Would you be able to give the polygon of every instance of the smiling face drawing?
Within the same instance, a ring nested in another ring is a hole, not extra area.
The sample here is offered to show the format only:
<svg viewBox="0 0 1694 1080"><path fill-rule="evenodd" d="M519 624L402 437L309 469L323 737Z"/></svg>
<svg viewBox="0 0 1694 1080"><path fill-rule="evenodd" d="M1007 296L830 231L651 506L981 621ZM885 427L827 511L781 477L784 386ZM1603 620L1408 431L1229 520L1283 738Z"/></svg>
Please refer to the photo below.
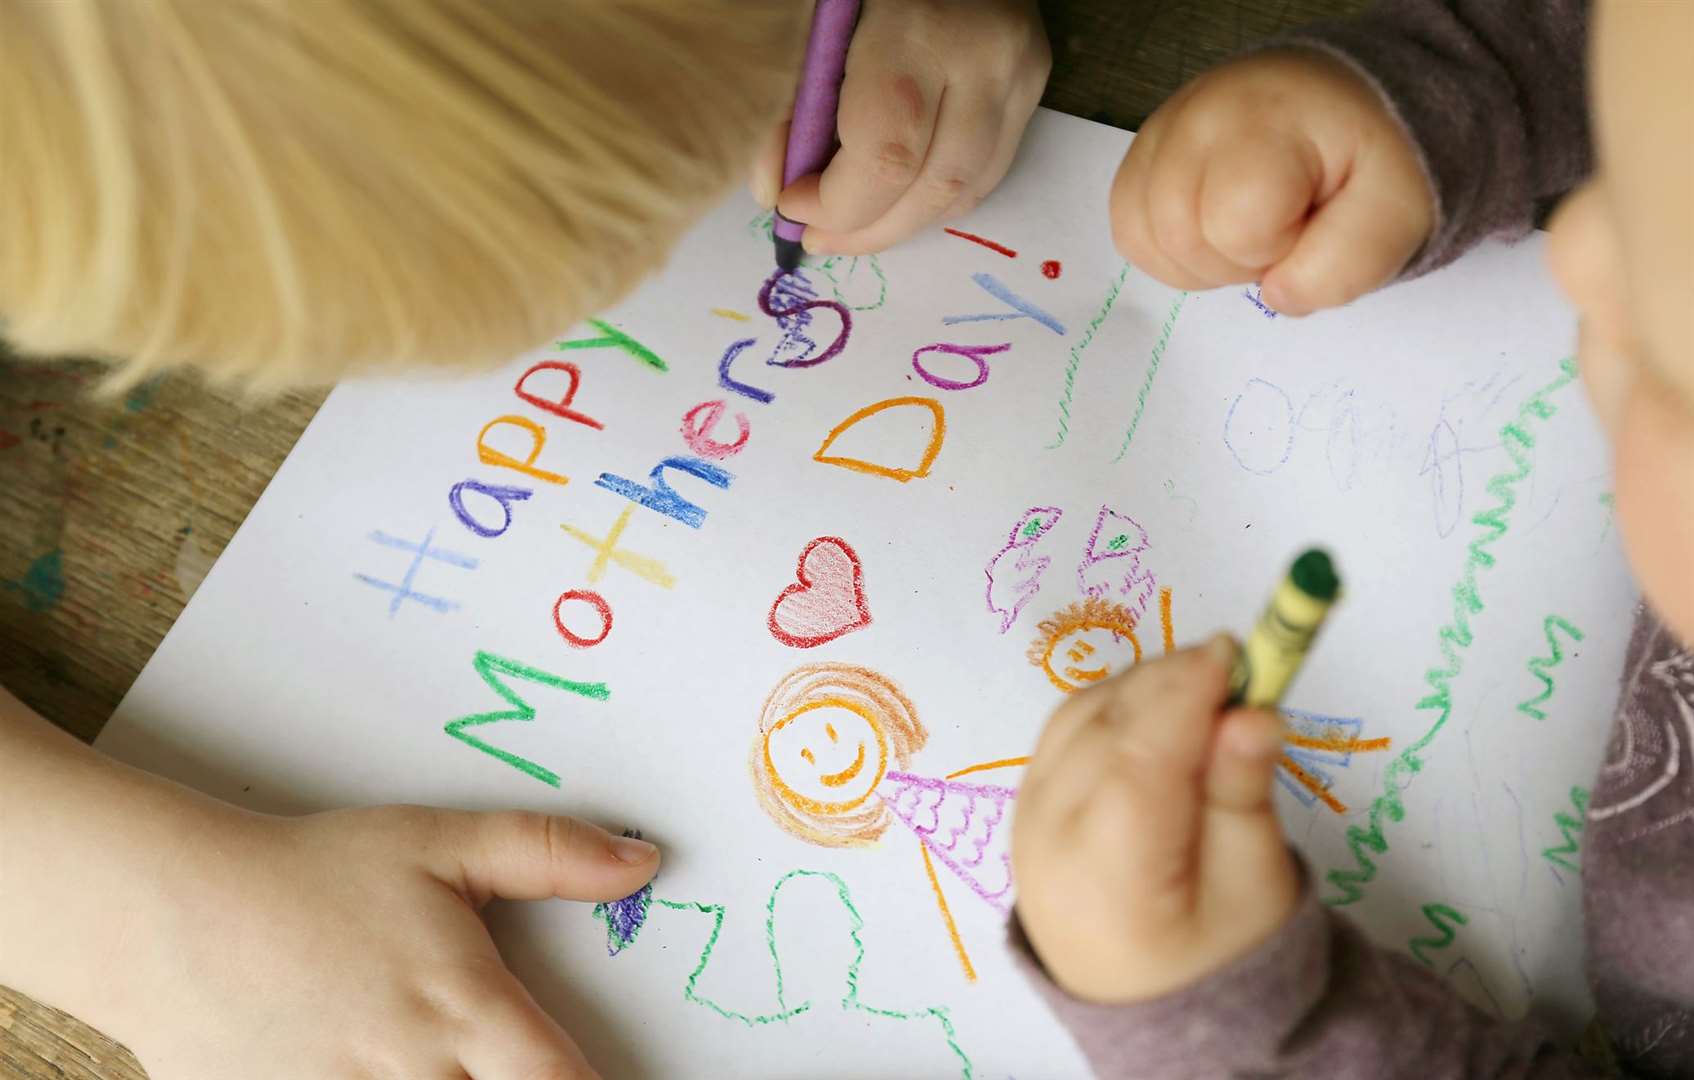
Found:
<svg viewBox="0 0 1694 1080"><path fill-rule="evenodd" d="M765 702L750 762L754 791L763 809L785 832L823 846L847 846L869 843L883 832L891 817L877 790L888 772L904 770L927 737L908 699L887 679L867 669L841 664L818 664L801 667L784 679Z"/></svg>
<svg viewBox="0 0 1694 1080"><path fill-rule="evenodd" d="M1069 606L1039 624L1040 635L1032 645L1028 654L1031 663L1041 668L1053 684L1064 693L1072 693L1140 660L1142 653L1140 642L1134 632L1135 617L1123 606L1092 598Z"/></svg>
<svg viewBox="0 0 1694 1080"><path fill-rule="evenodd" d="M836 814L856 809L871 797L887 770L888 745L879 718L861 703L842 697L830 697L802 704L776 723L764 736L764 765L783 800L819 813Z"/></svg>

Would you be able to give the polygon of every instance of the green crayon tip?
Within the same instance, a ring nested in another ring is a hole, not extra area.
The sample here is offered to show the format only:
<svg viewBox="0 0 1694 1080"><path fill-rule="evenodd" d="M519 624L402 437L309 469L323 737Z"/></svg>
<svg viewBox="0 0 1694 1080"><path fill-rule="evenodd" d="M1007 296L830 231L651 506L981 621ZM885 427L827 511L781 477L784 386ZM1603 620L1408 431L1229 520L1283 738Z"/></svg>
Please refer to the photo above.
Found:
<svg viewBox="0 0 1694 1080"><path fill-rule="evenodd" d="M1328 554L1320 549L1310 549L1298 557L1291 568L1290 575L1294 585L1302 592L1320 601L1333 601L1339 592L1339 579Z"/></svg>

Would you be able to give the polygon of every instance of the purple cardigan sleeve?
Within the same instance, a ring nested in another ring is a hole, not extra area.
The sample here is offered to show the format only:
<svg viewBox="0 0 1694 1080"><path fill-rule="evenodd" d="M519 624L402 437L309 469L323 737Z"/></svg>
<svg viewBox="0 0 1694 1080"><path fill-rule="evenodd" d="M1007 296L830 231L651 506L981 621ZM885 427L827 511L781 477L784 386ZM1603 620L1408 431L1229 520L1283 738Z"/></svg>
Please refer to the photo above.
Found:
<svg viewBox="0 0 1694 1080"><path fill-rule="evenodd" d="M1311 25L1271 44L1318 49L1342 61L1375 87L1412 139L1437 198L1437 224L1431 237L1402 275L1416 276L1449 263L1483 239L1494 236L1513 238L1526 234L1554 201L1578 185L1593 168L1586 99L1585 55L1589 0L1385 0L1357 20Z"/></svg>
<svg viewBox="0 0 1694 1080"><path fill-rule="evenodd" d="M1384 1080L1401 1077L1437 1080L1516 1078L1547 1080L1608 1075L1558 1048L1549 1032L1532 1022L1502 1023L1469 1006L1430 971L1401 956L1374 947L1349 920L1320 903L1310 888L1285 928L1244 957L1187 988L1155 1001L1125 1006L1098 1005L1073 998L1048 980L1015 922L1012 940L1035 986L1102 1080L1213 1080L1230 1077L1298 1077L1302 1080Z"/></svg>

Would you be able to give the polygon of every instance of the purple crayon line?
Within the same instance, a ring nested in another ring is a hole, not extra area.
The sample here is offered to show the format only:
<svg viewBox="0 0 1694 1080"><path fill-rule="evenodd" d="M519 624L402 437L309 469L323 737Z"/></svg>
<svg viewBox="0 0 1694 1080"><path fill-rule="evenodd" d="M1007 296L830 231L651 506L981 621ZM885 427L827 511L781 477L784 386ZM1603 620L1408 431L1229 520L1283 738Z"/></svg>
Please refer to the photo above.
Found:
<svg viewBox="0 0 1694 1080"><path fill-rule="evenodd" d="M784 189L800 177L822 171L836 146L836 119L847 54L859 12L860 0L817 0L785 151L782 185ZM791 272L798 267L803 251L800 243L805 226L777 213L774 220L775 259L782 270Z"/></svg>

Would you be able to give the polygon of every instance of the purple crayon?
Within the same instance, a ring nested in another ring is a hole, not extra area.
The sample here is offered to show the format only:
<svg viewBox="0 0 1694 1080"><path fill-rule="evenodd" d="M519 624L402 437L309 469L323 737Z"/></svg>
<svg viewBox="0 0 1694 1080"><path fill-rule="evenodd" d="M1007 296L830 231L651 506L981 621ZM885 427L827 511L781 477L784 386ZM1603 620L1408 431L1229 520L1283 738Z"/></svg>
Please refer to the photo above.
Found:
<svg viewBox="0 0 1694 1080"><path fill-rule="evenodd" d="M786 146L782 182L784 189L799 178L822 170L836 147L836 124L840 87L844 74L847 54L860 8L860 0L817 0ZM794 271L801 261L804 224L794 222L778 213L773 224L777 266L786 271Z"/></svg>

